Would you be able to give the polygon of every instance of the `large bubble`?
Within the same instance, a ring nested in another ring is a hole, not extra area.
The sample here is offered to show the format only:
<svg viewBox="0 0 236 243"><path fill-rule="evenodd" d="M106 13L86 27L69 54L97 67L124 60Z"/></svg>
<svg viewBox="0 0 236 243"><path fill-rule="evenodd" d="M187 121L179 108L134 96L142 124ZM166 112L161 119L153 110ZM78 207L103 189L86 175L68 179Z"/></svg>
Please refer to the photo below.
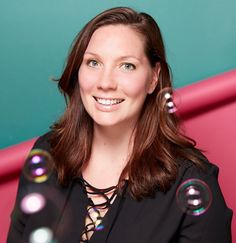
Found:
<svg viewBox="0 0 236 243"><path fill-rule="evenodd" d="M208 185L203 181L199 179L189 179L185 181L184 181L178 188L176 192L176 199L179 206L182 211L190 215L197 216L202 214L206 212L210 206L212 201L212 194L210 189Z"/></svg>
<svg viewBox="0 0 236 243"><path fill-rule="evenodd" d="M45 200L44 196L38 193L30 193L23 198L21 202L21 210L25 213L30 214L35 213L39 211L44 208L45 204L46 204L46 200Z"/></svg>
<svg viewBox="0 0 236 243"><path fill-rule="evenodd" d="M47 180L48 179L52 172L53 164L53 160L50 154L46 151L38 149L33 149L30 153L26 160L23 170L23 172L26 178L31 181L37 183L41 183Z"/></svg>

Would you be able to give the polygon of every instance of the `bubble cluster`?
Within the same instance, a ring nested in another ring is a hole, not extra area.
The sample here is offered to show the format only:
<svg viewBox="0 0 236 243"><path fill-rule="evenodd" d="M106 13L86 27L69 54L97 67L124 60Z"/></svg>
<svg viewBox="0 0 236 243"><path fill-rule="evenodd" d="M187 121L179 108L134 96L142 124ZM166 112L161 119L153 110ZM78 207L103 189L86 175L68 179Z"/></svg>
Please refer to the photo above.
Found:
<svg viewBox="0 0 236 243"><path fill-rule="evenodd" d="M167 109L169 113L173 113L177 111L177 108L173 100L172 94L170 92L166 92L164 95L165 99L166 99L166 103Z"/></svg>
<svg viewBox="0 0 236 243"><path fill-rule="evenodd" d="M56 214L58 209L57 201L53 200L55 199L56 192L51 188L40 190L43 194L39 193L39 187L38 183L42 183L48 180L52 173L53 172L54 162L52 157L47 151L39 149L33 149L29 154L26 160L22 171L25 178L31 182L27 186L29 193L23 197L19 205L19 209L24 213L28 214L41 213L45 208L49 206L53 210L52 215ZM51 229L46 227L42 227L32 231L29 237L29 243L55 243L53 233Z"/></svg>
<svg viewBox="0 0 236 243"><path fill-rule="evenodd" d="M197 216L202 214L206 212L210 206L212 201L212 195L211 191L209 187L206 183L199 179L189 179L185 181L178 187L178 188L176 192L176 199L179 206L182 211L190 215Z"/></svg>
<svg viewBox="0 0 236 243"><path fill-rule="evenodd" d="M54 242L53 239L53 234L51 230L49 228L45 227L40 227L42 228L39 228L33 231L30 235L29 239L29 243L50 243Z"/></svg>
<svg viewBox="0 0 236 243"><path fill-rule="evenodd" d="M53 160L50 154L46 151L38 149L33 149L30 153L26 160L25 165L23 169L24 174L27 179L36 183L41 183L47 180L51 174L53 165Z"/></svg>
<svg viewBox="0 0 236 243"><path fill-rule="evenodd" d="M21 209L24 213L31 214L35 213L39 211L44 208L44 207L46 203L45 197L38 193L30 193L23 198L21 202Z"/></svg>

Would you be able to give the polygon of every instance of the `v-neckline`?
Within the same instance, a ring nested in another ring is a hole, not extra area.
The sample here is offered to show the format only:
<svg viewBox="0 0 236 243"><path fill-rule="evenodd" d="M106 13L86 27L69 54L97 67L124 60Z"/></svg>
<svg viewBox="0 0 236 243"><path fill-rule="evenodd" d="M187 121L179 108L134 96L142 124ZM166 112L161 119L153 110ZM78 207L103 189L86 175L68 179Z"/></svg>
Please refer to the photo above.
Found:
<svg viewBox="0 0 236 243"><path fill-rule="evenodd" d="M106 222L106 218L109 217L109 213L113 206L116 202L117 196L117 185L106 188L99 188L95 187L92 185L81 176L80 178L82 185L84 193L87 199L87 204L86 208L87 214L84 219L84 230L82 231L81 238L84 236L84 240L90 242L93 238L97 231L103 231L104 229L104 222ZM97 196L101 197L101 202L94 202L93 200L93 196ZM102 209L106 209L103 215Z"/></svg>
<svg viewBox="0 0 236 243"><path fill-rule="evenodd" d="M105 214L102 218L102 223L103 229L99 230L95 230L88 241L90 243L95 243L96 241L97 235L103 234L107 234L109 232L110 226L111 226L109 222L112 222L112 220L117 208L118 208L119 203L118 203L120 199L119 196L120 195L117 195L113 202Z"/></svg>
<svg viewBox="0 0 236 243"><path fill-rule="evenodd" d="M126 181L122 192L121 195L117 194L116 197L111 205L102 219L102 224L104 228L101 230L94 231L92 235L88 241L88 243L105 243L107 238L109 237L109 234L112 229L120 210L122 205L124 196L126 192L126 187L127 189L128 182Z"/></svg>

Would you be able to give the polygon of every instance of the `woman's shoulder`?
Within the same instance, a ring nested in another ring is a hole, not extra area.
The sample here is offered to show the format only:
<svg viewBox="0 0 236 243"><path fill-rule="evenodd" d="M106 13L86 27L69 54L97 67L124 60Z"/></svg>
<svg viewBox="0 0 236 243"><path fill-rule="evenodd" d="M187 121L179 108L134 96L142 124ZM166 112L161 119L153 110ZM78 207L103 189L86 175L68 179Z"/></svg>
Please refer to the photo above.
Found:
<svg viewBox="0 0 236 243"><path fill-rule="evenodd" d="M179 162L180 166L179 167L178 175L175 182L173 186L176 194L181 188L187 188L187 187L191 188L191 186L198 188L204 191L200 193L204 193L207 192L214 202L213 204L217 204L219 208L223 209L227 209L226 203L218 180L219 171L219 167L215 164L209 161L205 155L198 150L195 151L198 153L198 157L201 161L200 160L201 164L199 165L189 160L183 160Z"/></svg>
<svg viewBox="0 0 236 243"><path fill-rule="evenodd" d="M51 149L50 142L50 138L52 133L50 131L38 137L30 151L26 159L22 168L19 180L18 191L18 198L22 199L22 197L32 192L41 192L50 190L60 191L62 192L68 189L61 186L58 181L58 177L57 172L54 165L54 158L52 157L50 149Z"/></svg>
<svg viewBox="0 0 236 243"><path fill-rule="evenodd" d="M201 242L230 242L229 238L230 236L230 228L232 217L232 210L228 207L222 192L218 179L219 171L219 167L215 164L209 161L206 156L198 150L196 150L198 157L201 161L201 166L197 165L191 161L187 160L183 160L180 164L178 176L174 186L175 190L174 189L177 205L178 203L179 208L184 209L187 214L191 213L190 216L186 216L182 223L182 229L183 235L191 233L199 234L199 240L201 237ZM217 229L224 229L226 230L217 232ZM192 215L197 215L200 217L192 217Z"/></svg>
<svg viewBox="0 0 236 243"><path fill-rule="evenodd" d="M217 180L219 172L219 168L217 165L210 161L208 159L200 150L195 148L193 151L195 154L199 162L199 164L197 164L190 160L181 158L178 159L179 170L178 177L180 179L194 178L199 179L206 180L210 177L215 177Z"/></svg>

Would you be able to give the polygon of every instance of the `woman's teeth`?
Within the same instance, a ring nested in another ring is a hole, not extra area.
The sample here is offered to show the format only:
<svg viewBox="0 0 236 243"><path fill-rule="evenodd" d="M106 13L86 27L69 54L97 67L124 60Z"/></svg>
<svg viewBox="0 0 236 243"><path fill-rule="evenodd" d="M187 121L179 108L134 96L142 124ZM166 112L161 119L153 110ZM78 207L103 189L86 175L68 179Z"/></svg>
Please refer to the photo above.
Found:
<svg viewBox="0 0 236 243"><path fill-rule="evenodd" d="M124 100L122 99L107 99L99 98L95 98L98 103L103 105L107 105L108 106L118 104L122 102Z"/></svg>

